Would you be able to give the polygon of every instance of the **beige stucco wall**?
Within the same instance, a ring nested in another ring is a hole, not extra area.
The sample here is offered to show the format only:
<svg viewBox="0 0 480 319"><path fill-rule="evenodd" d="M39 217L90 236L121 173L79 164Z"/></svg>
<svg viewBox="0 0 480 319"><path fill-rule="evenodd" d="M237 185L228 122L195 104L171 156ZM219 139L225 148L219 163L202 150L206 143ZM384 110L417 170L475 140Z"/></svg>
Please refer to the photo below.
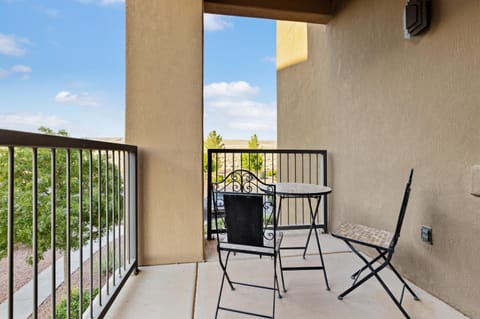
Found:
<svg viewBox="0 0 480 319"><path fill-rule="evenodd" d="M345 220L393 230L409 168L415 167L412 192L402 235L394 261L408 278L473 318L480 318L480 288L480 198L470 195L472 179L470 167L480 163L480 21L480 2L475 0L456 1L444 0L433 1L433 20L429 33L411 40L403 39L402 20L404 0L355 0L337 1L335 15L327 26L308 25L308 61L278 71L278 147L283 148L326 148L329 152L329 181L334 190L330 197L330 214L333 228ZM433 247L422 243L420 239L421 224L433 227Z"/></svg>
<svg viewBox="0 0 480 319"><path fill-rule="evenodd" d="M286 67L306 61L308 57L307 25L307 23L299 22L281 21L277 21L276 27L277 29L276 48L276 66L278 70L282 69Z"/></svg>
<svg viewBox="0 0 480 319"><path fill-rule="evenodd" d="M139 167L139 260L141 265L198 261L203 259L202 151L203 85L202 65L203 61L203 5L202 0L126 0L127 32L126 142L138 145L140 154Z"/></svg>

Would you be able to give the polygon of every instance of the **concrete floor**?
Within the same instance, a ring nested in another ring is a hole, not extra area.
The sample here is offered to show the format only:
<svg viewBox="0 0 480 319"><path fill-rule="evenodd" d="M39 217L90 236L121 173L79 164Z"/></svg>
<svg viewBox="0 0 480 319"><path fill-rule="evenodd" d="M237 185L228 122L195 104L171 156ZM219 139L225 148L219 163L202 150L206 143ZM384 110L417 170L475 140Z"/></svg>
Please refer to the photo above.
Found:
<svg viewBox="0 0 480 319"><path fill-rule="evenodd" d="M375 278L370 280L342 300L337 300L337 295L351 285L350 275L361 266L361 261L340 241L328 235L321 235L320 239L323 251L331 291L326 291L323 275L321 270L285 272L285 279L288 292L283 294L283 299L276 299L276 318L320 318L343 319L367 318L372 319L399 319L404 318ZM186 318L214 318L216 304L222 274L216 253L214 242L208 242L206 248L206 262L148 267L143 267L138 275L129 279L109 312L107 318ZM421 301L414 301L406 291L403 304L412 318L419 319L447 319L468 318L412 284ZM254 283L271 285L272 259L243 255L231 257L229 272L233 280L254 282ZM271 314L272 292L238 286L234 292L225 286L222 305L267 314ZM312 242L305 260L297 252L291 251L282 255L283 265L315 265L319 263L318 254L314 254L314 247ZM381 276L398 296L401 291L401 286L390 270L382 270ZM304 241L304 232L290 232L285 239L289 245ZM245 318L245 316L221 311L218 318Z"/></svg>

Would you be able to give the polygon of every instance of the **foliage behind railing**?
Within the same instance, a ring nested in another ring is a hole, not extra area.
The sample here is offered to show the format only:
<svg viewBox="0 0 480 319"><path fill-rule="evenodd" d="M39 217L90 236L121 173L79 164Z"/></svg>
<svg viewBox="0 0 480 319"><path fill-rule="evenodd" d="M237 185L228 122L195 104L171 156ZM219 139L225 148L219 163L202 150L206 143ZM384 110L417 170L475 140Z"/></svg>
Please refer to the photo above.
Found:
<svg viewBox="0 0 480 319"><path fill-rule="evenodd" d="M136 146L40 134L0 130L0 258L5 257L8 263L8 281L5 286L8 295L6 303L0 306L0 318L13 318L20 312L25 313L26 309L34 319L38 317L39 307L45 299L50 299L51 306L49 312L52 319L61 314L56 309L58 287L63 284L66 295L62 304L68 318L88 317L92 318L103 317L131 272L137 270L137 243L136 239L137 207L137 150ZM31 251L28 261L31 265L32 291L32 302L29 310L15 295L16 249L27 246ZM39 277L38 264L46 251L51 251L49 289L39 288ZM57 271L57 251L63 252L64 265L63 274ZM78 270L72 264L72 256L78 257ZM72 277L75 272L78 283L74 283ZM102 259L102 253L107 257Z"/></svg>
<svg viewBox="0 0 480 319"><path fill-rule="evenodd" d="M209 149L207 156L207 189L206 218L207 238L211 239L214 232L212 220L212 196L211 183L220 181L232 171L238 169L245 169L251 171L263 181L267 183L285 182L306 183L327 185L327 151L323 150L259 149ZM305 199L286 199L287 203L282 206L282 210L279 215L279 222L280 228L310 228L310 214ZM322 199L323 213L317 222L317 226L327 231L327 201L326 197Z"/></svg>

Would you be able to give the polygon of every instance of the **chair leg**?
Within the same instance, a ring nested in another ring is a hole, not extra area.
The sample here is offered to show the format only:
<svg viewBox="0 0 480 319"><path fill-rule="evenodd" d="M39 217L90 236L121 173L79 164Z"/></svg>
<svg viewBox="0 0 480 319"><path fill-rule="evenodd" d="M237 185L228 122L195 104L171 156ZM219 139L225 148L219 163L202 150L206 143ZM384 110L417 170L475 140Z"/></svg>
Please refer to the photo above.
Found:
<svg viewBox="0 0 480 319"><path fill-rule="evenodd" d="M381 278L378 273L387 266L391 263L385 258L385 262L378 267L377 268L373 268L372 264L363 256L347 241L345 241L352 250L367 266L371 272L351 287L338 296L338 300L342 300L344 296L345 296L371 278L375 277L379 282L392 300L405 317L405 318L410 319L410 317L399 301L395 297L391 291L385 283Z"/></svg>
<svg viewBox="0 0 480 319"><path fill-rule="evenodd" d="M236 290L235 289L229 276L226 269L227 269L227 267L230 255L231 252L229 250L227 253L225 264L223 264L223 262L220 251L218 251L219 261L224 275L227 279L227 281L229 284L232 290Z"/></svg>
<svg viewBox="0 0 480 319"><path fill-rule="evenodd" d="M280 290L278 282L277 271L277 256L278 255L274 254L274 259L273 280L272 307L272 319L275 318L275 310L276 297L275 295L277 290L278 292L278 297L281 298L282 298L281 293L280 295Z"/></svg>
<svg viewBox="0 0 480 319"><path fill-rule="evenodd" d="M379 251L380 255L379 255L374 259L353 274L351 275L351 279L355 280L356 279L357 279L362 272L369 268L368 264L371 265L372 265L380 259L386 254L386 252L382 252L377 249Z"/></svg>
<svg viewBox="0 0 480 319"><path fill-rule="evenodd" d="M399 301L397 300L391 291L377 273L374 274L374 275L383 287L392 300L407 319L410 319L410 317Z"/></svg>
<svg viewBox="0 0 480 319"><path fill-rule="evenodd" d="M272 319L275 318L275 304L276 302L275 289L274 289L272 295L272 317L271 317ZM274 288L276 284L278 284L278 282L276 282L276 279L274 279Z"/></svg>
<svg viewBox="0 0 480 319"><path fill-rule="evenodd" d="M227 256L225 260L225 264L223 264L222 255L220 251L218 251L218 258L220 262L220 266L222 269L224 275L227 279L228 284L229 284L231 289L235 291L235 287L233 287L233 284L231 280L230 281L230 277L227 272L228 259L230 258L230 253L232 252L227 252Z"/></svg>
<svg viewBox="0 0 480 319"><path fill-rule="evenodd" d="M371 272L346 290L340 294L337 298L340 300L354 290L371 278L376 275L374 274L386 267L388 263L386 262L381 265L377 268L373 269L372 265L363 257L351 243L346 240L344 241L347 245L352 251L354 253L363 261L365 262L367 268L369 268Z"/></svg>
<svg viewBox="0 0 480 319"><path fill-rule="evenodd" d="M247 283L235 282L231 281L227 272L227 268L230 255L231 251L228 251L225 259L225 263L223 263L223 259L221 257L220 251L218 251L219 255L220 264L223 272L217 303L215 315L215 319L219 318L218 317L219 310L228 311L252 316L275 319L275 304L276 294L278 291L278 297L282 298L280 291L280 289L277 272L277 257L276 253L273 257L274 261L273 282L273 287L261 286ZM243 310L223 307L221 305L221 301L223 293L224 283L226 278L232 290L235 290L233 283L240 285L257 288L260 288L272 290L272 316L269 316L262 314L244 311Z"/></svg>
<svg viewBox="0 0 480 319"><path fill-rule="evenodd" d="M219 294L217 299L217 303L215 315L215 319L219 316L218 315L221 299L225 278L226 276L224 271L222 278Z"/></svg>
<svg viewBox="0 0 480 319"><path fill-rule="evenodd" d="M232 290L235 290L226 270L226 268L228 264L229 257L231 252L229 250L226 257L225 266L223 263L221 256L221 251L218 251L218 254L220 263L223 273L220 289L218 297L216 311L215 315L215 319L217 318L219 309L220 307L221 297L223 292L223 288L225 280L226 277L228 282Z"/></svg>
<svg viewBox="0 0 480 319"><path fill-rule="evenodd" d="M285 286L284 276L283 271L283 267L281 257L280 250L278 251L279 263L281 275L281 278L282 282L283 290L286 294L287 290Z"/></svg>
<svg viewBox="0 0 480 319"><path fill-rule="evenodd" d="M374 276L374 275L373 271L366 276L343 292L337 297L339 300L343 300L344 297L357 288L365 282Z"/></svg>
<svg viewBox="0 0 480 319"><path fill-rule="evenodd" d="M274 294L276 289L278 292L278 297L281 298L282 298L282 296L280 292L280 287L278 282L277 269L277 256L275 253L274 258L274 290Z"/></svg>
<svg viewBox="0 0 480 319"><path fill-rule="evenodd" d="M408 291L410 292L413 297L413 299L417 301L420 300L419 298L413 290L403 278L394 267L390 262L389 265L390 268ZM382 257L383 257L385 261L386 259L383 253Z"/></svg>

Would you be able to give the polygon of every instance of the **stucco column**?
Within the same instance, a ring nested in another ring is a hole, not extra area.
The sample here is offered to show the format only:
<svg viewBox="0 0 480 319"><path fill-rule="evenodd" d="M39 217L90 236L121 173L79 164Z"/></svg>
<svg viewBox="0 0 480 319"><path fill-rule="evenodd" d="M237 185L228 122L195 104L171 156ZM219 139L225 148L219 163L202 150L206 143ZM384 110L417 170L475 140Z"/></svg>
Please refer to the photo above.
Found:
<svg viewBox="0 0 480 319"><path fill-rule="evenodd" d="M203 65L203 14L202 0L126 0L126 142L139 146L139 261L141 265L199 261L203 259L203 186L202 179Z"/></svg>

